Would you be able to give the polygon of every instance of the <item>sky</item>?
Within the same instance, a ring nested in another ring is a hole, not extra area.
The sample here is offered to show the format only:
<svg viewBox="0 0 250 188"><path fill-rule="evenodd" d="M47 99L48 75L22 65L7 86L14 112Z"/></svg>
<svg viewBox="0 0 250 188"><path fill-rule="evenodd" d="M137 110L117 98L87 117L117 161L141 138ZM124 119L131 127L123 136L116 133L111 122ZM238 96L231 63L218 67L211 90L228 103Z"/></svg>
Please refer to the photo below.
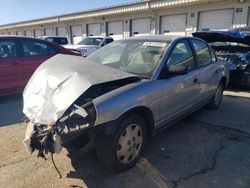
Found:
<svg viewBox="0 0 250 188"><path fill-rule="evenodd" d="M0 4L0 25L12 23L46 17L50 16L54 16L62 14L72 13L74 12L86 10L94 8L98 8L125 3L137 1L138 0L2 0Z"/></svg>

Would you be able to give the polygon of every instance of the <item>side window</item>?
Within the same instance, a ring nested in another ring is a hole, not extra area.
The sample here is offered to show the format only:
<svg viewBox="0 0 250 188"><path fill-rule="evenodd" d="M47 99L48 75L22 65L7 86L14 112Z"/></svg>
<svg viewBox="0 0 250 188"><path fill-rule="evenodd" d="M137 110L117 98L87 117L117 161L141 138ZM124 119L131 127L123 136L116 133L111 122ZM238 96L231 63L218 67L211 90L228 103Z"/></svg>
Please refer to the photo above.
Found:
<svg viewBox="0 0 250 188"><path fill-rule="evenodd" d="M103 46L104 46L114 41L112 40L114 39L105 39L105 40L102 45Z"/></svg>
<svg viewBox="0 0 250 188"><path fill-rule="evenodd" d="M113 42L113 39L106 39L105 44L109 44L109 43Z"/></svg>
<svg viewBox="0 0 250 188"><path fill-rule="evenodd" d="M212 63L212 61L209 48L208 48L207 44L201 41L197 40L191 40L193 46L195 50L197 56L198 66L201 67Z"/></svg>
<svg viewBox="0 0 250 188"><path fill-rule="evenodd" d="M16 45L15 41L1 40L0 43L0 58L3 58L16 57L17 53L16 55Z"/></svg>
<svg viewBox="0 0 250 188"><path fill-rule="evenodd" d="M187 67L189 71L190 70L194 69L195 66L193 54L188 42L186 41L181 41L183 42L179 42L174 48L167 62L167 65L181 65Z"/></svg>
<svg viewBox="0 0 250 188"><path fill-rule="evenodd" d="M60 45L64 45L68 44L67 38L54 38L53 41L54 42Z"/></svg>
<svg viewBox="0 0 250 188"><path fill-rule="evenodd" d="M23 46L24 56L33 56L48 55L52 55L58 53L58 50L55 48L47 44L34 41L23 41Z"/></svg>

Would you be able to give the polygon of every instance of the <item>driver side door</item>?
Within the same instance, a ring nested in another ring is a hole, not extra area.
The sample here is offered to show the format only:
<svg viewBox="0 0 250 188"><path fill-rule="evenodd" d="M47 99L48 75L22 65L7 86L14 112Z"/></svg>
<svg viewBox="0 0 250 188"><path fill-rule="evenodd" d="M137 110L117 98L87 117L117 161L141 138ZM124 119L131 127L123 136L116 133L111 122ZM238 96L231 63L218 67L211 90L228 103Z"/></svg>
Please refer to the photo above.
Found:
<svg viewBox="0 0 250 188"><path fill-rule="evenodd" d="M162 126L174 120L178 117L190 111L196 105L199 100L200 94L199 72L196 68L194 55L188 40L181 40L176 43L173 48L165 64L163 69L167 69L171 65L178 65L186 67L188 70L187 74L178 75L178 74L167 75L163 75L163 78L159 80L162 86L162 93L160 107L160 119L159 126ZM167 74L168 71L162 71L162 73Z"/></svg>

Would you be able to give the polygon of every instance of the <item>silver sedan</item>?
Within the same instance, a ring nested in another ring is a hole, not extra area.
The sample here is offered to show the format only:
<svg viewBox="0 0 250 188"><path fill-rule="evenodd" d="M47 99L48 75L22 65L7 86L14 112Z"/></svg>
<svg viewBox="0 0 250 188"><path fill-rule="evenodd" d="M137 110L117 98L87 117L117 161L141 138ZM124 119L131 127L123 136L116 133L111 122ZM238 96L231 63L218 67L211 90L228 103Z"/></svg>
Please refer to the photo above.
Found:
<svg viewBox="0 0 250 188"><path fill-rule="evenodd" d="M23 94L24 102L23 111L29 122L24 142L28 153L38 150L38 156L45 157L45 152L59 153L63 145L70 152L85 148L91 143L95 143L97 154L101 162L107 169L117 172L128 169L135 165L139 158L148 139L158 131L174 122L207 105L211 109L217 109L221 103L224 89L227 85L229 78L229 74L224 61L218 59L212 49L201 39L190 37L144 36L116 41L91 54L88 58L76 57L65 55L58 55L43 63L36 71L27 85Z"/></svg>

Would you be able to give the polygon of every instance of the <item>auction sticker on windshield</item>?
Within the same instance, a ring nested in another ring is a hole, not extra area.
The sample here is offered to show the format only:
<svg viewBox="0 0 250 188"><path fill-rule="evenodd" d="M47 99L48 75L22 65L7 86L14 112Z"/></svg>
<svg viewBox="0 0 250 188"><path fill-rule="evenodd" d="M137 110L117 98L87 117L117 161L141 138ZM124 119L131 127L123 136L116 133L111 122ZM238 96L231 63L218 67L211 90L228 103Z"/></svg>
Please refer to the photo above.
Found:
<svg viewBox="0 0 250 188"><path fill-rule="evenodd" d="M148 46L161 47L165 47L167 44L166 43L156 42L146 42L142 45L144 46Z"/></svg>

